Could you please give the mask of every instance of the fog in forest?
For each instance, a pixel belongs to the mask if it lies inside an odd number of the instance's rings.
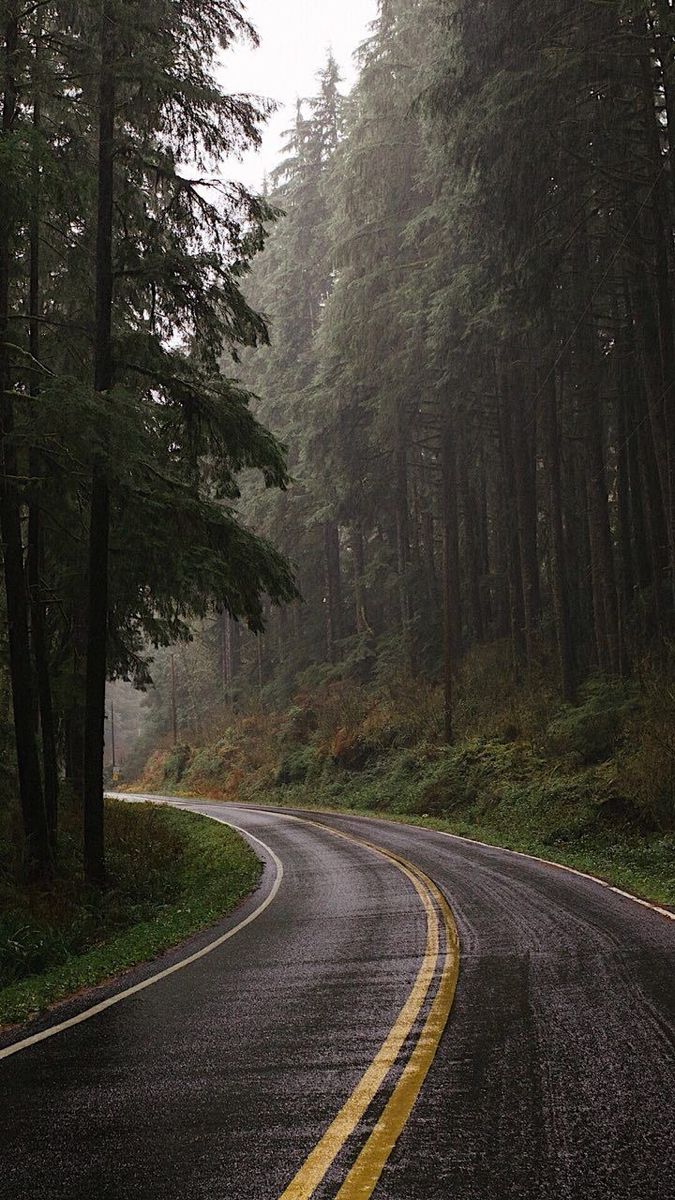
[[[5,1200],[445,1200],[651,1200],[675,1195],[675,992],[675,0],[0,0],[0,1192]]]
[[[59,860],[61,822],[90,886],[106,881],[105,786],[260,802],[307,799],[454,821],[501,838],[516,825],[547,846],[589,836],[672,838],[675,804],[673,645],[675,522],[675,197],[671,140],[674,19],[671,2],[598,4],[590,0],[388,0],[317,4],[109,0],[85,7],[50,3],[24,10],[5,0],[0,183],[0,337],[3,583],[0,652],[1,838],[9,871],[49,878]]]

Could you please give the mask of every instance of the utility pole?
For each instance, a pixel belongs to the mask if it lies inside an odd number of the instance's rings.
[[[230,644],[230,620],[228,612],[224,611],[221,618],[221,670],[223,693],[227,700],[229,692],[231,651]]]
[[[263,671],[262,634],[258,633],[256,636],[257,657],[258,679],[259,693],[262,697],[263,681]]]
[[[172,716],[172,725],[173,745],[177,745],[177,717],[176,694],[175,656],[171,653],[171,670],[172,692],[171,706]]]
[[[233,668],[232,645],[232,630],[231,619],[228,613],[223,612],[221,629],[222,635],[222,679],[223,695],[226,703],[232,704],[233,698]]]

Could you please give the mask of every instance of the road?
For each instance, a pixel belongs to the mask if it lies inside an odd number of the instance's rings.
[[[671,1200],[675,1193],[675,921],[587,879],[523,857],[407,826],[346,816],[299,814],[195,802],[189,806],[247,830],[266,866],[260,890],[226,921],[182,948],[25,1029],[0,1051],[0,1194],[4,1200],[179,1200],[328,1200],[374,1196],[376,1200],[579,1200]],[[51,1034],[53,1022],[79,1021]],[[93,1003],[110,1005],[88,1017]]]

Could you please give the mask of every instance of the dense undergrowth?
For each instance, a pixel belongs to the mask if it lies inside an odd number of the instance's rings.
[[[191,813],[155,806],[107,801],[109,885],[102,893],[84,886],[77,833],[78,814],[73,803],[63,803],[60,858],[55,879],[39,887],[25,883],[13,859],[11,830],[6,826],[0,844],[0,1025],[20,1020],[55,1001],[150,958],[227,913],[253,889],[261,873],[258,860],[243,839],[224,826]]]
[[[366,684],[331,676],[301,691],[286,711],[223,718],[224,728],[201,746],[180,745],[154,753],[136,786],[255,802],[343,808],[410,819],[581,866],[662,901],[675,902],[675,690],[668,677],[645,664],[638,682],[626,683],[595,677],[580,688],[577,705],[561,705],[546,684],[546,672],[513,686],[505,664],[493,649],[469,657],[459,682],[456,743],[443,745],[439,688],[404,676]]]

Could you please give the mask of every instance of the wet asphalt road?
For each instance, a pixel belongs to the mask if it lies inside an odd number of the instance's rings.
[[[325,830],[267,811],[195,803],[204,812],[218,813],[262,839],[282,860],[284,875],[278,893],[262,915],[212,954],[83,1023],[0,1061],[0,1195],[3,1200],[156,1200],[276,1200],[377,1053],[410,990],[425,947],[425,916],[414,887],[392,863]],[[412,860],[442,888],[452,907],[461,939],[460,979],[450,1020],[417,1104],[374,1193],[375,1200],[545,1200],[672,1200],[675,1195],[675,922],[581,878],[532,861],[402,825],[310,813],[311,819],[368,839]],[[333,1196],[365,1135],[359,1130],[315,1194],[318,1200]],[[268,861],[260,892],[216,931],[232,927],[257,907],[274,882],[274,867]],[[373,1125],[384,1097],[366,1114],[365,1133]]]

